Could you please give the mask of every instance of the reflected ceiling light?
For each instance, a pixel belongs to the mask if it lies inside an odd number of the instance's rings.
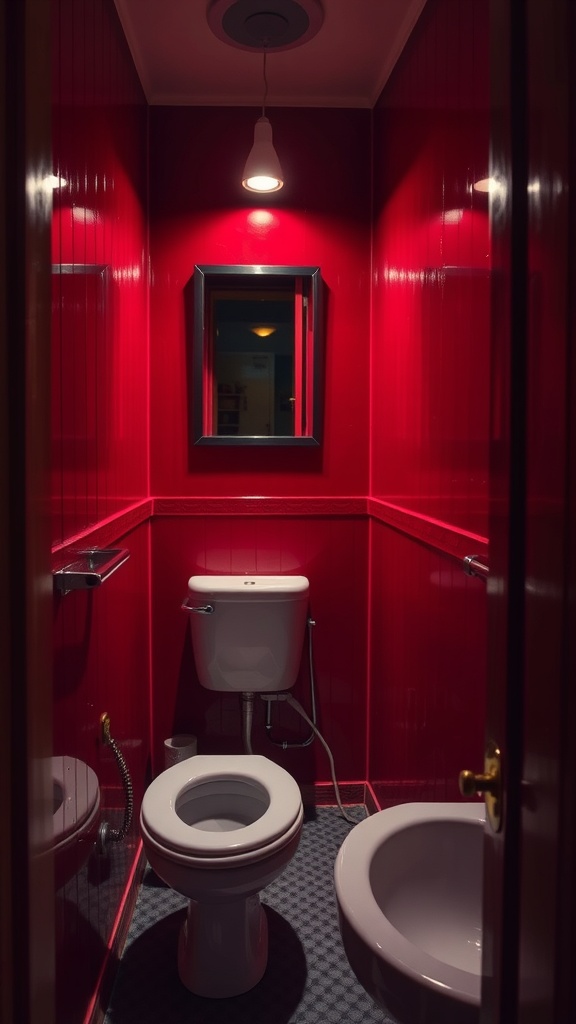
[[[266,67],[266,54],[295,48],[310,40],[320,29],[324,16],[321,0],[211,0],[208,6],[207,15],[208,24],[216,36],[222,41],[244,50],[263,52],[264,64],[264,98],[262,106],[262,116],[256,121],[253,147],[246,162],[242,179],[243,188],[253,192],[268,193],[279,191],[284,185],[283,173],[272,140],[272,128],[264,110],[267,92]]]
[[[266,73],[266,49],[263,53],[263,67],[264,93],[262,105],[262,114],[255,124],[253,146],[248,156],[244,169],[242,180],[243,187],[249,191],[264,193],[280,191],[284,184],[284,180],[280,162],[273,145],[271,124],[265,114],[265,105],[268,89]]]
[[[472,187],[474,192],[480,193],[488,196],[491,202],[502,203],[506,201],[507,194],[508,190],[505,178],[492,175],[474,182]]]
[[[488,178],[481,179],[475,182],[473,186],[474,190],[478,192],[491,194],[495,192],[499,189],[499,184],[496,178],[492,177],[486,177]]]
[[[73,206],[71,212],[73,221],[87,225],[96,223],[98,216],[96,210],[79,206]]]
[[[277,226],[277,217],[268,210],[256,209],[251,209],[247,214],[247,223],[252,233],[261,237],[265,238],[273,227]]]
[[[48,174],[44,179],[44,184],[47,190],[53,190],[61,188],[67,186],[67,180],[61,176],[54,174]]]
[[[271,325],[255,325],[250,328],[252,332],[261,338],[265,338],[269,336],[276,332],[276,327]]]

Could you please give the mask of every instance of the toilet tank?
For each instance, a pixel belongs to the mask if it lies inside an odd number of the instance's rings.
[[[309,582],[304,576],[227,576],[193,576],[189,579],[187,607],[189,611],[195,664],[200,682],[205,688],[222,692],[273,692],[291,688],[296,680],[300,664],[307,618]]]

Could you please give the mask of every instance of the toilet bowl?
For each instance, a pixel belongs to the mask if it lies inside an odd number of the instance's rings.
[[[303,816],[301,794],[296,781],[282,768],[262,755],[245,754],[237,755],[198,755],[168,768],[151,783],[143,798],[140,821],[143,844],[149,863],[163,881],[190,901],[179,939],[178,968],[182,984],[198,995],[217,998],[238,995],[257,984],[266,969],[268,944],[266,917],[260,903],[259,892],[279,875],[295,853],[300,838]]]
[[[93,848],[97,835],[100,805],[100,789],[96,773],[81,760],[68,756],[52,756],[49,763],[52,787],[52,835],[49,849],[54,859],[55,885],[58,890],[76,874],[86,862]]]
[[[151,866],[166,883],[189,900],[187,918],[180,932],[178,955],[179,976],[186,987],[198,995],[218,998],[238,995],[258,984],[266,967],[268,951],[267,920],[260,903],[259,892],[279,875],[296,851],[302,828],[303,810],[299,786],[286,771],[262,755],[253,755],[248,741],[243,755],[199,755],[171,766],[153,781],[144,795],[140,819],[144,848]],[[208,690],[238,693],[245,707],[251,706],[256,693],[285,691],[295,685],[301,659],[308,598],[308,580],[301,576],[214,576],[191,576],[184,608],[190,613],[192,643],[199,682]]]

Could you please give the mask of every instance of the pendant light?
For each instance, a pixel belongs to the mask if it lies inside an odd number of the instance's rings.
[[[312,39],[319,32],[324,20],[322,0],[208,0],[207,20],[211,30],[222,42],[246,51],[263,53],[264,96],[262,106],[262,114],[255,123],[253,146],[245,165],[242,180],[243,187],[252,193],[265,194],[279,191],[284,186],[284,177],[272,140],[272,128],[265,109],[267,96],[266,59],[267,53],[286,51],[300,46]]]
[[[274,148],[272,137],[272,128],[269,120],[266,116],[265,107],[268,89],[266,70],[266,50],[263,50],[263,69],[264,91],[262,106],[262,114],[255,124],[253,146],[246,161],[242,178],[242,184],[245,189],[252,192],[267,193],[279,191],[284,186],[284,177],[277,154]]]

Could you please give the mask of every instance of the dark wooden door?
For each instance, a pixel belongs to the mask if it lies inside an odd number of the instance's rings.
[[[574,120],[575,45],[573,0],[530,1],[526,5],[526,92],[528,244],[527,261],[526,478],[524,691],[519,888],[519,1021],[566,1024],[575,1020],[573,915],[574,903],[574,801],[575,763],[574,634],[576,625],[575,606],[574,544],[576,539],[574,423],[575,366],[574,317],[576,240],[574,206],[576,190]]]
[[[576,781],[575,684],[575,554],[576,522],[575,445],[576,351],[574,341],[575,231],[574,194],[576,190],[574,128],[574,6],[570,0],[500,0],[492,5],[493,120],[492,173],[498,183],[491,205],[493,250],[492,369],[492,433],[489,613],[489,686],[487,734],[502,750],[504,821],[500,833],[486,832],[485,851],[483,1022],[489,1024],[571,1024],[576,1018],[574,954],[576,949],[574,921],[576,845],[574,788]]]
[[[54,1020],[53,1003],[54,946],[53,875],[47,856],[37,856],[47,848],[51,791],[46,759],[51,752],[51,598],[49,512],[49,396],[45,382],[50,379],[50,202],[43,182],[52,169],[50,154],[50,0],[0,0],[0,279],[0,467],[2,478],[0,505],[0,564],[2,571],[2,598],[0,610],[0,719],[2,727],[0,762],[0,795],[2,810],[2,839],[0,843],[0,1024],[50,1024]]]

